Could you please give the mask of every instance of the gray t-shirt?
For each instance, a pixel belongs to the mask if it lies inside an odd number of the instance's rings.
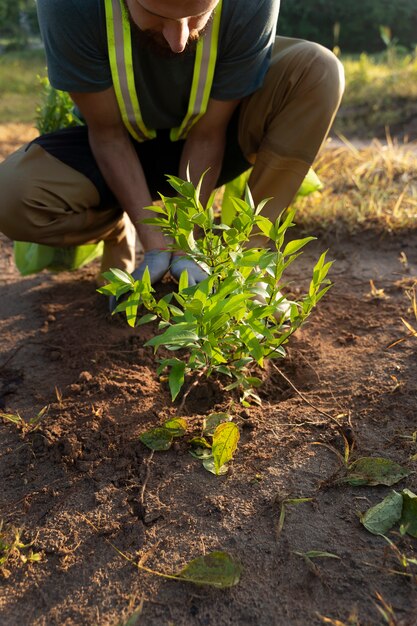
[[[105,17],[104,0],[37,0],[40,28],[46,52],[50,82],[57,89],[76,92],[99,92],[113,85],[108,55]],[[261,86],[268,67],[276,30],[280,0],[223,0],[218,54],[211,97],[218,100],[229,100],[242,98],[257,90]],[[165,58],[157,56],[150,50],[136,47],[132,37],[134,72],[143,119],[148,128],[160,129],[176,127],[182,122],[187,110],[194,64],[194,54],[188,54]]]

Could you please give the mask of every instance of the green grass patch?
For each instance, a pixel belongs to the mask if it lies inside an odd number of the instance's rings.
[[[19,122],[32,123],[35,118],[35,110],[40,98],[42,87],[37,76],[46,76],[46,63],[44,53],[42,49],[3,53],[0,57],[0,119],[2,123],[13,122]]]
[[[417,115],[417,52],[406,55],[401,55],[391,49],[388,55],[372,56],[363,54],[358,57],[342,57],[346,75],[346,90],[342,105],[337,117],[334,129],[339,134],[364,138],[381,137],[385,135],[387,127],[394,131],[398,127],[403,127]]]

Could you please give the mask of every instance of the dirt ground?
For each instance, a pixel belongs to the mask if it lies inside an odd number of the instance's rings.
[[[402,463],[412,473],[395,488],[417,491],[416,456],[417,338],[409,336],[401,317],[416,325],[406,291],[417,282],[417,231],[382,237],[363,232],[332,242],[323,237],[309,246],[290,271],[295,291],[306,287],[313,262],[324,248],[335,261],[330,275],[334,284],[298,337],[289,344],[287,358],[278,364],[303,398],[270,366],[263,372],[262,407],[243,409],[217,381],[205,381],[191,392],[180,415],[189,421],[191,433],[211,411],[233,410],[242,437],[231,469],[225,477],[215,477],[188,453],[186,442],[180,439],[168,452],[152,454],[138,439],[140,433],[178,414],[178,403],[172,405],[166,383],[158,379],[153,351],[143,345],[155,330],[151,327],[131,328],[108,314],[105,298],[95,292],[94,277],[99,267],[94,264],[77,272],[20,277],[13,262],[11,241],[0,238],[0,410],[31,419],[45,406],[49,408],[38,429],[26,434],[8,422],[0,423],[0,518],[23,531],[22,537],[42,558],[36,563],[11,562],[9,578],[0,579],[0,624],[6,626],[111,626],[130,624],[186,626],[306,626],[324,624],[380,625],[387,623],[377,608],[388,602],[396,616],[392,626],[417,625],[417,579],[408,576],[384,538],[370,534],[360,523],[358,515],[390,493],[391,487],[356,487],[336,485],[333,480],[341,465],[334,451],[316,442],[328,444],[343,454],[343,439],[331,416],[338,419],[354,447],[351,457],[380,456]],[[130,558],[160,572],[171,573],[196,556],[215,550],[225,550],[242,562],[243,572],[239,585],[227,590],[201,588],[145,573],[123,558],[110,543]],[[408,558],[417,558],[416,540],[393,531],[388,535]],[[310,502],[287,507],[283,530],[277,533],[282,498],[313,498]],[[341,557],[308,560],[295,553],[322,550]],[[3,156],[13,148],[17,129],[1,147]],[[406,339],[390,348],[392,341]]]

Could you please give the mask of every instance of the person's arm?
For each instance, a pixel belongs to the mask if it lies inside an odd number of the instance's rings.
[[[193,126],[188,135],[183,150],[180,165],[179,176],[185,180],[188,163],[190,172],[191,181],[196,185],[202,174],[207,170],[203,183],[201,193],[201,200],[203,204],[207,202],[216,185],[221,169],[225,145],[227,127],[234,111],[239,104],[239,100],[223,101],[211,99],[208,104],[207,110],[203,117]]]
[[[166,248],[167,244],[161,231],[151,226],[143,224],[140,221],[153,215],[143,208],[152,204],[152,200],[141,164],[122,120],[113,87],[97,93],[70,93],[71,97],[79,108],[88,126],[90,145],[100,170],[119,203],[122,210],[126,211],[135,227],[141,242],[145,251]]]

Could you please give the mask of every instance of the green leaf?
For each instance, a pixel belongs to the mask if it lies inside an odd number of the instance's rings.
[[[415,538],[417,538],[417,495],[407,489],[402,490],[403,504],[402,514],[400,522],[401,526],[400,530],[402,534],[406,533],[410,535]]]
[[[371,486],[382,485],[391,486],[409,475],[409,471],[397,463],[385,458],[377,457],[363,457],[352,463],[348,468],[348,472],[347,477],[342,481],[354,486]]]
[[[269,238],[273,236],[274,232],[274,225],[270,220],[263,216],[258,215],[256,219],[256,223],[260,231],[264,234]]]
[[[172,401],[175,400],[181,388],[184,383],[185,375],[186,364],[184,362],[177,360],[171,367],[169,374],[169,384],[171,395]]]
[[[169,430],[163,427],[157,427],[149,430],[140,435],[139,440],[150,449],[156,451],[163,451],[168,450],[171,446],[173,440],[173,436]]]
[[[248,377],[245,377],[245,381],[252,387],[259,387],[262,385],[263,381],[257,377],[250,376],[246,376]]]
[[[380,25],[379,28],[381,38],[386,46],[389,47],[392,43],[392,32],[390,27],[382,25]]]
[[[223,423],[218,426],[215,431],[213,437],[212,449],[216,473],[219,473],[221,467],[233,458],[233,455],[236,450],[240,435],[238,427],[232,421],[227,423]]]
[[[289,256],[296,253],[297,252],[308,243],[316,239],[316,237],[314,237],[310,236],[303,239],[299,239],[291,241],[287,244],[283,252],[283,256]]]
[[[214,462],[212,456],[211,448],[201,447],[196,446],[188,451],[193,457],[203,462],[203,466],[210,471],[212,470],[205,467],[205,461],[210,459],[212,466],[213,472],[214,474]],[[226,471],[227,473],[227,466]]]
[[[186,565],[176,576],[179,579],[201,585],[207,585],[219,588],[227,588],[232,587],[238,584],[242,571],[242,566],[228,554],[220,551],[215,551],[206,555],[198,557]]]
[[[128,324],[133,328],[135,327],[138,309],[140,301],[140,298],[133,293],[126,302],[126,306],[125,311]]]
[[[138,320],[137,325],[141,325],[149,323],[155,320],[158,317],[154,314],[150,313],[144,315]]]
[[[189,282],[187,269],[183,270],[180,276],[178,290],[180,292],[188,288]]]
[[[132,276],[129,274],[117,268],[110,268],[110,274],[111,274],[120,281],[129,285],[131,285],[135,282]]]
[[[203,458],[203,467],[208,471],[213,474],[217,476],[221,475],[225,475],[229,469],[227,465],[223,465],[218,469],[216,468],[214,459],[210,451],[210,455],[203,455],[199,458]]]
[[[19,416],[21,415],[15,414],[0,413],[0,418],[13,423],[15,424],[19,424],[25,421]]]
[[[196,316],[200,316],[204,305],[202,301],[200,299],[194,298],[188,303],[187,301],[186,307],[187,311],[191,312],[192,314]]]
[[[169,432],[172,437],[177,437],[182,436],[186,433],[187,427],[187,421],[183,418],[172,418],[164,423],[163,428]]]
[[[190,446],[197,448],[202,447],[200,448],[212,450],[211,449],[211,444],[203,437],[193,437],[189,442]]]
[[[173,344],[184,347],[195,344],[199,338],[195,331],[192,329],[196,327],[186,322],[182,322],[171,326],[162,334],[154,337],[145,343],[145,346],[152,346],[156,349],[162,345],[168,346]]]
[[[106,296],[115,295],[120,284],[112,283],[111,284],[107,284],[101,287],[97,288],[97,292],[101,294]]]
[[[310,194],[323,188],[323,185],[314,170],[310,168],[299,189],[296,196],[307,196]]]
[[[184,196],[193,196],[195,191],[193,186],[190,182],[186,181],[174,176],[169,175],[167,178],[170,185],[179,193]]]
[[[402,495],[394,491],[384,499],[384,500],[367,510],[364,514],[360,516],[360,521],[368,531],[374,534],[385,534],[400,520],[402,511],[403,501]]]
[[[232,417],[229,414],[222,412],[218,413],[213,413],[208,416],[204,421],[203,431],[205,435],[213,436],[216,429],[220,424],[232,421]]]

